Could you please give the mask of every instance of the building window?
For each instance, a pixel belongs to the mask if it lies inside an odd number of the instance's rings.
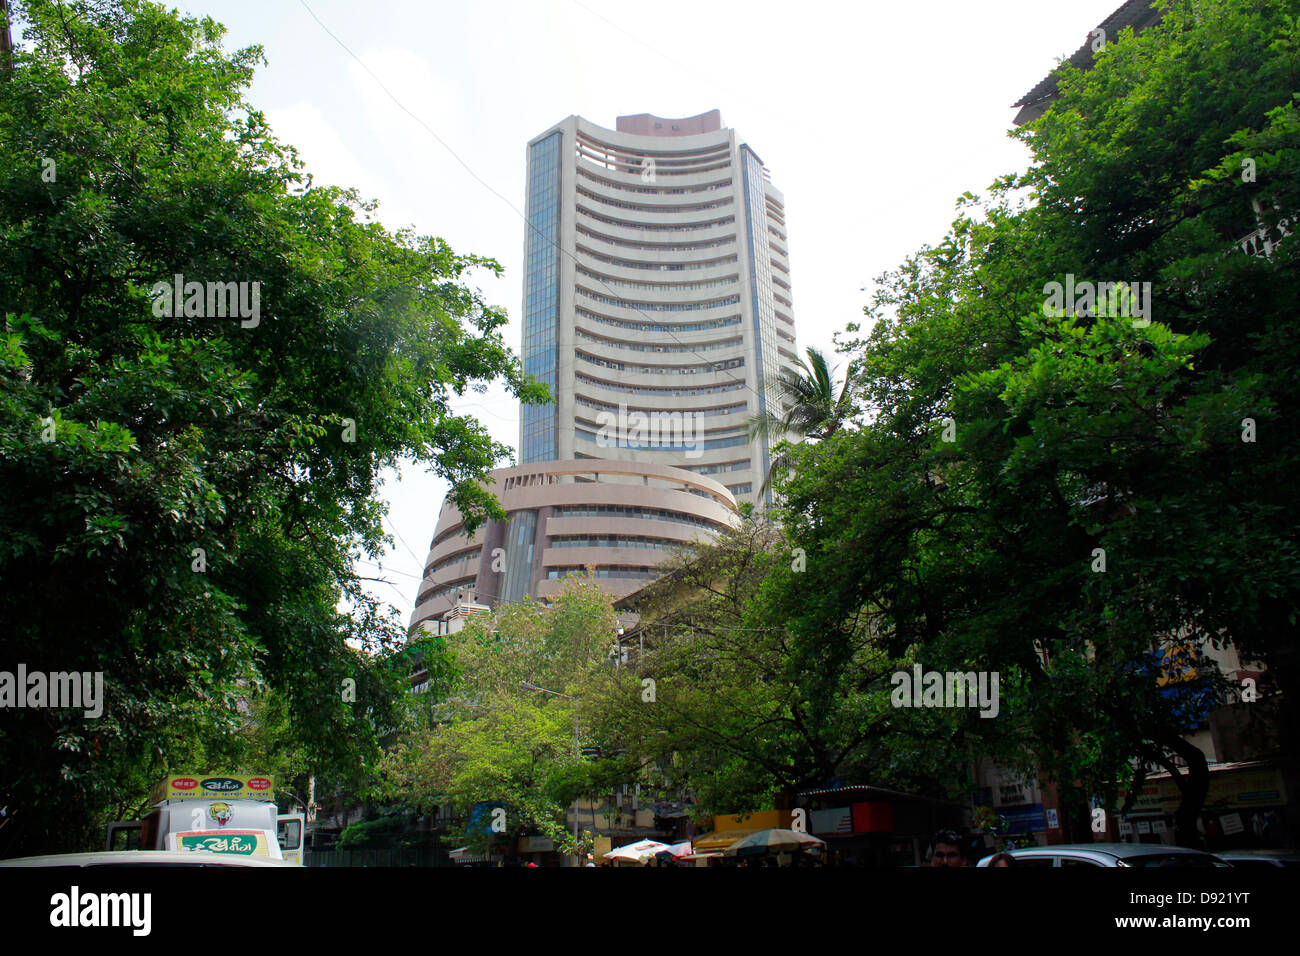
[[[558,241],[560,226],[560,149],[561,133],[557,131],[531,147],[529,159],[528,211],[523,359],[524,371],[546,384],[554,397],[557,393],[559,292],[560,255]],[[556,459],[556,404],[543,405],[524,405],[521,409],[521,464]]]

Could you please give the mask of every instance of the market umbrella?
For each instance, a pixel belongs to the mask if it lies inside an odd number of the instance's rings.
[[[723,852],[727,856],[790,852],[797,850],[821,847],[825,845],[824,841],[808,833],[778,828],[770,828],[755,832],[727,847]]]
[[[603,854],[605,858],[616,861],[622,860],[626,861],[641,862],[645,856],[652,855],[660,850],[666,849],[667,845],[657,841],[647,839],[620,847]]]
[[[653,853],[654,858],[662,863],[677,862],[692,856],[693,850],[690,840],[667,846]]]

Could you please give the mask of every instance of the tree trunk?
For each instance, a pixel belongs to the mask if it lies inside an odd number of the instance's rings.
[[[1199,832],[1196,825],[1208,795],[1209,781],[1208,763],[1201,750],[1180,736],[1172,735],[1158,741],[1165,749],[1179,755],[1187,764],[1187,772],[1179,773],[1171,761],[1162,761],[1169,770],[1180,792],[1180,803],[1175,816],[1175,843],[1179,846],[1198,849],[1204,848],[1204,841]]]
[[[1061,828],[1066,843],[1086,843],[1093,842],[1093,835],[1091,829],[1091,818],[1089,802],[1079,787],[1072,784],[1057,784]]]
[[[0,28],[0,70],[4,70],[4,76],[12,69],[12,35],[9,20],[11,14],[8,8],[7,0],[0,0],[0,20],[3,24]]]

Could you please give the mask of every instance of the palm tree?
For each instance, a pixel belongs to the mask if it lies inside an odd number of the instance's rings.
[[[748,423],[751,440],[761,437],[771,442],[791,433],[801,439],[825,440],[841,428],[852,414],[850,394],[854,368],[851,362],[837,398],[833,378],[834,370],[829,368],[826,355],[814,346],[805,349],[809,360],[795,359],[793,365],[783,368],[777,381],[769,387],[768,405],[783,409],[783,413],[778,416],[769,411],[751,416]],[[771,459],[760,493],[766,492],[774,476],[788,469],[789,455],[783,451]]]

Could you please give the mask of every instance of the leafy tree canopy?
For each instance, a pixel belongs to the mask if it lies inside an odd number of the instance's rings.
[[[351,563],[385,545],[377,483],[382,470],[409,456],[452,482],[451,499],[473,523],[502,512],[479,481],[507,454],[476,420],[452,413],[450,398],[500,378],[524,402],[546,400],[546,389],[526,376],[500,335],[507,317],[468,283],[475,270],[500,275],[492,259],[456,254],[440,239],[387,230],[363,216],[375,208],[352,191],[314,186],[292,148],[279,142],[244,94],[262,50],[222,51],[222,27],[139,0],[15,0],[22,41],[10,68],[0,67],[0,613],[5,623],[1,660],[41,670],[102,672],[108,700],[98,721],[71,710],[9,710],[0,729],[0,803],[14,812],[0,836],[5,852],[75,848],[97,842],[98,814],[136,798],[142,775],[158,775],[176,759],[171,741],[225,734],[238,725],[237,702],[267,685],[284,701],[307,768],[357,774],[376,757],[377,736],[397,723],[398,676],[352,648],[400,640],[403,630],[363,593]],[[355,700],[345,700],[343,681],[355,680]],[[178,280],[184,295],[165,301]]]
[[[1245,657],[1265,659],[1284,689],[1295,685],[1300,572],[1290,515],[1296,511],[1297,408],[1296,256],[1298,144],[1293,79],[1299,66],[1296,2],[1169,2],[1161,24],[1108,45],[1088,72],[1066,68],[1053,108],[1018,135],[1034,153],[1029,171],[997,181],[985,203],[967,194],[948,235],[881,278],[865,336],[855,324],[842,344],[857,368],[854,400],[867,426],[793,451],[795,474],[781,487],[790,542],[807,550],[807,574],[779,571],[768,579],[768,612],[793,630],[798,654],[809,662],[849,658],[863,616],[893,655],[916,653],[937,670],[966,663],[1013,678],[1003,719],[1028,730],[1029,759],[1079,793],[1111,793],[1132,774],[1132,758],[1168,763],[1175,754],[1190,762],[1179,839],[1191,840],[1204,759],[1183,738],[1226,691],[1212,686],[1217,667],[1201,659],[1198,682],[1181,695],[1158,687],[1151,653],[1186,644],[1197,654],[1231,640]],[[1256,232],[1270,242],[1271,256],[1247,256],[1237,241]]]

